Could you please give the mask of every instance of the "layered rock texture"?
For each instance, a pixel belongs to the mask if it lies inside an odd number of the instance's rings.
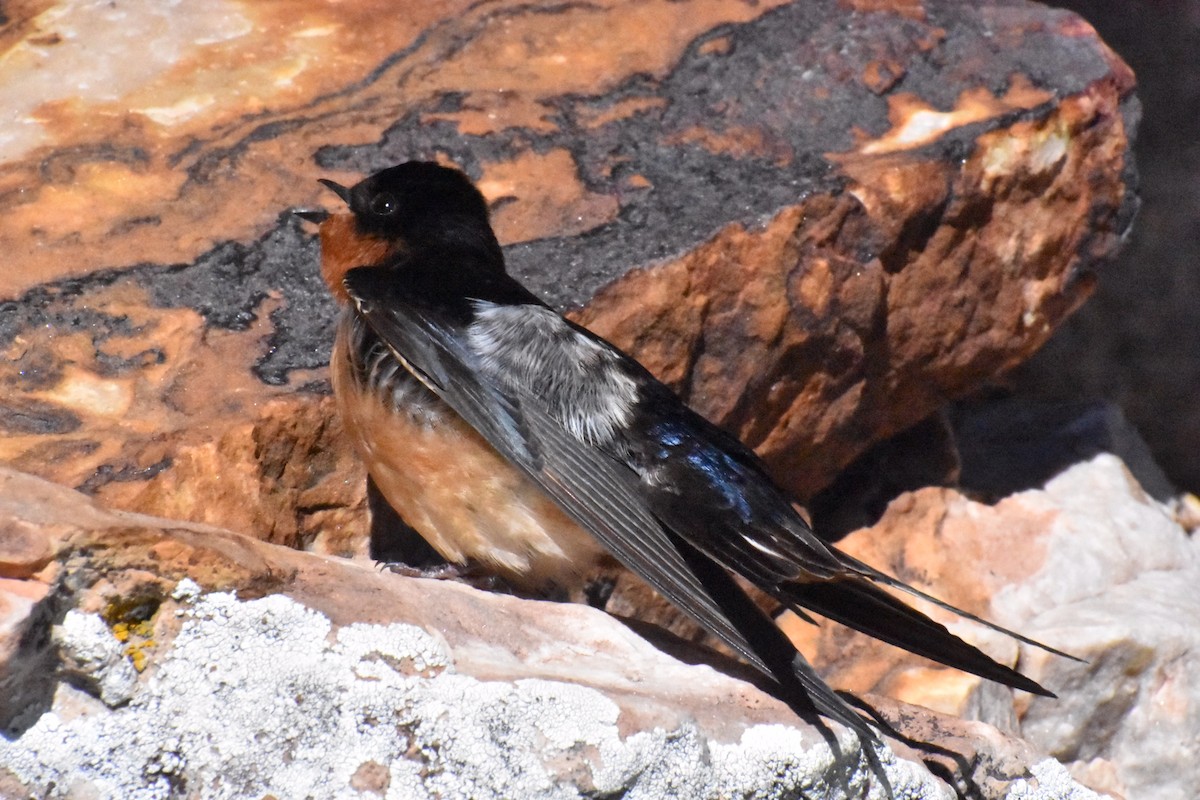
[[[793,489],[808,496],[872,440],[896,432],[1034,351],[1089,291],[1088,269],[1113,250],[1133,211],[1128,162],[1132,76],[1079,18],[1022,3],[971,8],[955,3],[849,6],[830,3],[642,2],[593,5],[448,4],[396,15],[387,4],[298,5],[279,18],[254,5],[217,4],[194,18],[162,18],[152,7],[49,13],[29,19],[5,69],[10,93],[24,86],[26,112],[4,135],[0,235],[9,266],[3,272],[1,455],[7,462],[126,508],[217,524],[292,544],[335,537],[359,498],[358,481],[322,398],[334,306],[318,280],[314,237],[287,210],[334,200],[314,182],[322,175],[346,182],[406,158],[437,158],[466,167],[491,199],[513,271],[543,295],[637,356],[705,413],[756,447]],[[84,53],[135,47],[154,57],[84,62]]]
[[[657,635],[654,643],[700,666],[671,659],[602,614],[404,579],[329,557],[363,554],[363,475],[334,417],[326,369],[335,308],[319,278],[314,233],[289,211],[333,202],[316,178],[345,182],[411,157],[460,165],[486,193],[513,272],[545,298],[635,355],[697,408],[756,448],[801,499],[827,487],[853,458],[1028,357],[1092,289],[1091,270],[1114,252],[1135,210],[1129,149],[1137,114],[1132,75],[1078,16],[1022,2],[771,2],[423,3],[398,14],[389,2],[258,4],[211,0],[168,11],[153,3],[5,5],[0,90],[13,115],[0,126],[0,459],[5,463],[0,568],[4,606],[0,792],[130,794],[134,774],[151,795],[424,796],[642,796],[882,792],[850,737],[829,738],[748,684],[737,667]],[[1016,734],[1021,714],[1042,737],[1032,746],[991,729],[877,701],[917,739],[940,742],[949,754],[897,747],[887,774],[909,797],[1090,797],[1048,754],[1073,762],[1082,779],[1113,794],[1146,784],[1132,764],[1134,728],[1099,725],[1079,708],[1114,674],[1028,662],[1069,699],[1053,711],[944,675],[920,689],[891,653],[863,665],[826,664],[839,682],[959,713],[969,709]],[[1039,602],[1074,607],[1092,595],[1039,596],[1005,607],[996,573],[1014,582],[1058,580],[1047,513],[957,560],[916,544],[911,566],[966,606],[1016,626],[1041,620]],[[968,500],[948,494],[910,498],[912,508],[971,509]],[[1033,633],[1096,653],[1061,620]],[[1109,722],[1152,692],[1126,684]],[[260,672],[274,665],[288,693],[264,695]],[[187,708],[241,712],[209,728]],[[932,580],[961,570],[967,598]],[[234,735],[206,756],[199,752],[216,732]],[[871,557],[914,581],[909,565]]]

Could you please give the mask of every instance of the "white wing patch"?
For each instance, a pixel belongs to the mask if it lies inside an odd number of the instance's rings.
[[[628,423],[638,398],[637,383],[621,370],[618,354],[580,334],[550,309],[535,305],[503,306],[480,301],[476,305],[476,319],[468,329],[468,344],[479,360],[479,366],[509,389],[532,395],[542,401],[552,414],[575,438],[592,445],[601,445],[611,441],[616,431]]]

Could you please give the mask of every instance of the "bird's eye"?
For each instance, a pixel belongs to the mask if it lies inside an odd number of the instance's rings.
[[[370,208],[372,213],[378,216],[388,216],[394,213],[397,209],[398,205],[395,196],[390,193],[383,193],[375,196],[371,201]]]

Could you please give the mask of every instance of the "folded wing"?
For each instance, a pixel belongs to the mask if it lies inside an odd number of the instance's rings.
[[[400,360],[412,372],[486,438],[493,447],[543,489],[576,522],[591,532],[618,560],[766,676],[778,683],[792,703],[818,712],[849,727],[868,741],[878,736],[848,704],[827,687],[773,623],[725,572],[657,520],[639,491],[637,475],[605,453],[581,441],[550,414],[544,401],[528,392],[521,393],[487,378],[460,322],[405,296],[381,269],[355,269],[346,274],[345,285],[360,314]]]

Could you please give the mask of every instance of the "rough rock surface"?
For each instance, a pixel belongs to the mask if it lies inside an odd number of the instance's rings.
[[[809,495],[872,441],[913,424],[953,396],[1027,357],[1089,292],[1088,269],[1112,252],[1132,217],[1129,144],[1136,113],[1131,74],[1078,17],[1025,2],[751,2],[709,0],[556,4],[442,2],[397,15],[389,3],[259,5],[210,0],[169,16],[154,4],[5,6],[12,47],[0,85],[14,114],[0,126],[0,239],[6,263],[0,278],[0,460],[93,494],[113,506],[212,523],[284,542],[349,553],[355,545],[340,534],[361,502],[361,478],[328,417],[326,366],[333,307],[317,277],[314,237],[287,209],[322,202],[317,176],[346,181],[401,159],[432,156],[464,166],[488,194],[514,270],[549,299],[630,350],[704,412],[757,448],[797,493]]]
[[[0,738],[0,796],[77,797],[359,797],[366,793],[389,798],[752,797],[883,797],[878,781],[862,761],[853,734],[798,719],[780,703],[739,678],[746,670],[665,639],[653,645],[607,614],[584,606],[546,603],[484,593],[459,584],[404,578],[351,562],[291,550],[216,529],[101,509],[82,495],[29,476],[0,469],[0,522],[23,525],[56,555],[52,565],[16,584],[41,586],[40,602],[7,622],[2,641],[24,643],[0,654],[4,736]],[[972,797],[1072,800],[1095,799],[1053,759],[989,727],[878,699],[879,711],[922,746],[880,754],[897,798],[954,798],[950,783]],[[40,672],[17,674],[10,667],[38,660]],[[2,586],[0,603],[14,596],[12,586]],[[686,662],[666,654],[659,646],[673,647]]]
[[[1200,305],[1200,271],[1196,267],[1197,246],[1200,241],[1200,95],[1200,70],[1195,68],[1200,47],[1200,0],[1138,0],[1116,4],[1103,0],[1065,0],[1054,4],[1070,8],[1087,18],[1136,73],[1143,114],[1135,146],[1141,207],[1127,244],[1118,259],[1105,267],[1094,298],[1072,319],[1018,378],[1021,392],[1074,400],[1102,397],[1117,403],[1148,441],[1160,465],[1176,486],[1200,495],[1200,403],[1195,402],[1200,381],[1200,336],[1196,336],[1196,310]]]
[[[926,489],[897,499],[877,527],[850,535],[838,546],[946,600],[1087,660],[1079,664],[1026,648],[964,622],[950,627],[1061,695],[1057,700],[1025,697],[1014,707],[1008,694],[976,678],[949,671],[833,625],[819,631],[798,622],[789,627],[834,684],[857,692],[878,692],[950,714],[978,718],[1022,736],[1067,763],[1080,780],[1121,797],[1189,800],[1200,785],[1200,600],[1200,547],[1158,502],[1144,492],[1117,458],[1102,454],[1051,479],[1043,489],[1017,493],[990,507],[974,502],[949,489]],[[949,617],[931,609],[929,613],[950,624]]]

